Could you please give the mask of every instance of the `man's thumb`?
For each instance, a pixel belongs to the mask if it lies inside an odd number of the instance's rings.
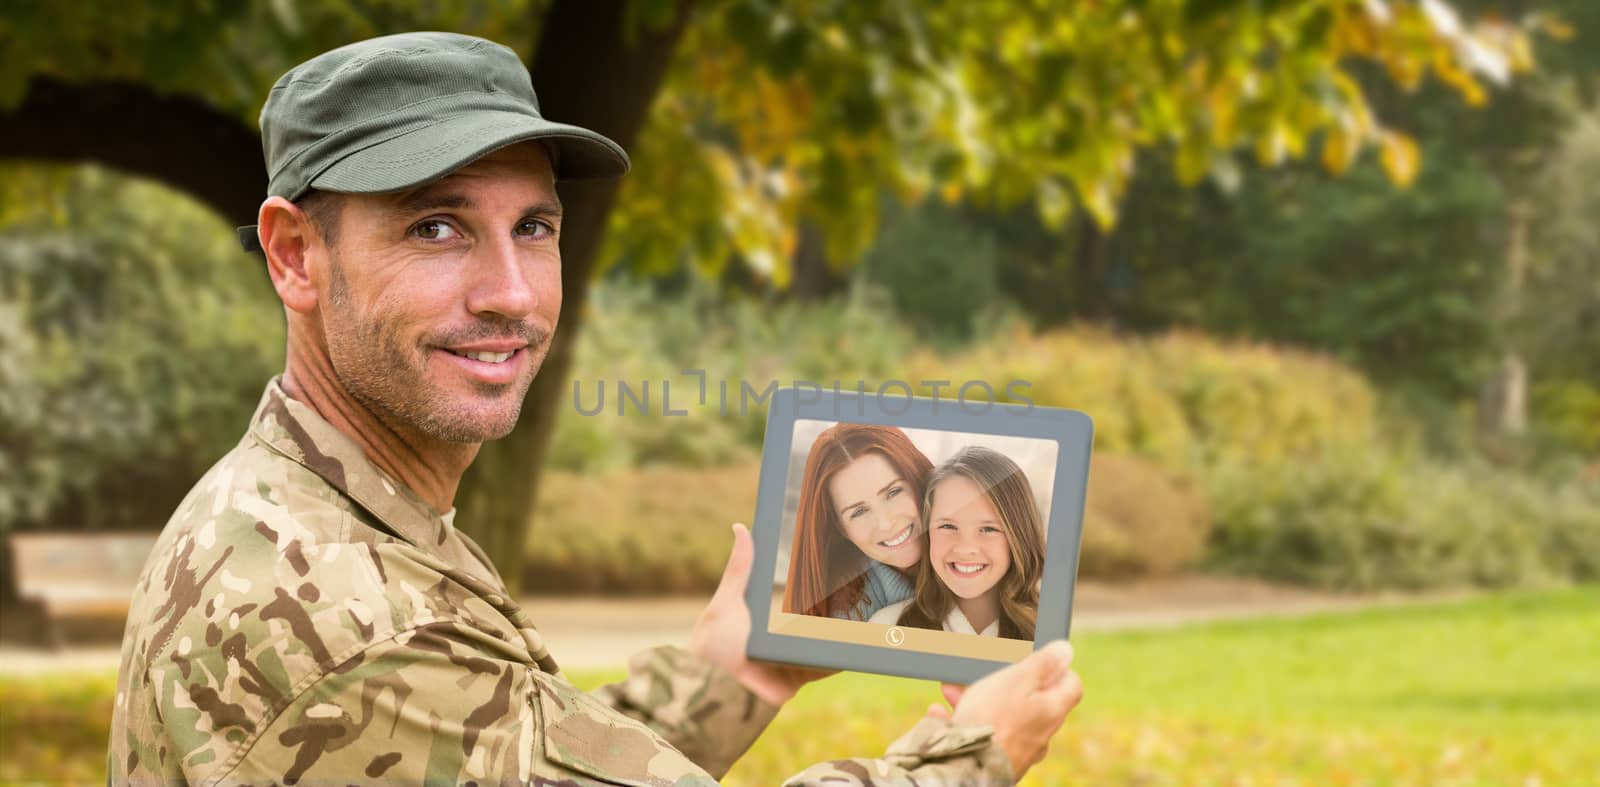
[[[732,594],[742,598],[746,589],[753,561],[753,542],[749,532],[742,523],[735,523],[732,527],[734,538],[732,549],[715,595]]]

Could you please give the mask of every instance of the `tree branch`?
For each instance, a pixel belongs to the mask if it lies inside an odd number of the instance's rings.
[[[266,189],[265,165],[258,132],[246,123],[191,96],[158,94],[146,85],[129,82],[65,82],[49,77],[34,76],[25,99],[16,108],[0,111],[0,157],[66,162],[93,162],[157,180],[192,195],[237,224],[253,223]]]

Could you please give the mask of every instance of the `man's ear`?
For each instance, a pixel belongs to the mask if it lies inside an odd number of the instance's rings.
[[[296,205],[280,196],[272,196],[263,202],[258,213],[258,232],[262,248],[267,260],[268,271],[276,291],[287,308],[302,313],[308,313],[317,307],[318,295],[307,261],[309,255],[321,246],[318,234],[307,215]]]

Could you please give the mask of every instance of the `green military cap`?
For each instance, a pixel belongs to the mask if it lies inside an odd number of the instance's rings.
[[[259,117],[269,182],[268,195],[296,200],[311,189],[348,193],[384,193],[412,188],[441,178],[492,151],[520,141],[538,139],[547,144],[558,180],[621,176],[630,168],[626,152],[616,143],[595,131],[544,119],[526,67],[510,48],[481,38],[442,32],[416,32],[374,38],[331,50],[291,69],[275,83]],[[261,250],[256,226],[239,227],[239,237],[246,250]]]

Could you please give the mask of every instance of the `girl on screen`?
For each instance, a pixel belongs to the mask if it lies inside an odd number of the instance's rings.
[[[1002,453],[979,446],[968,446],[935,469],[928,481],[924,510],[926,514],[925,558],[917,570],[914,596],[903,603],[884,607],[869,622],[1029,640],[1033,640],[1044,557],[1043,525],[1031,486],[1021,469]]]
[[[840,423],[820,433],[809,451],[801,485],[794,540],[783,608],[785,612],[864,621],[888,605],[911,598],[912,579],[923,556],[921,501],[932,463],[899,428],[870,424]]]

